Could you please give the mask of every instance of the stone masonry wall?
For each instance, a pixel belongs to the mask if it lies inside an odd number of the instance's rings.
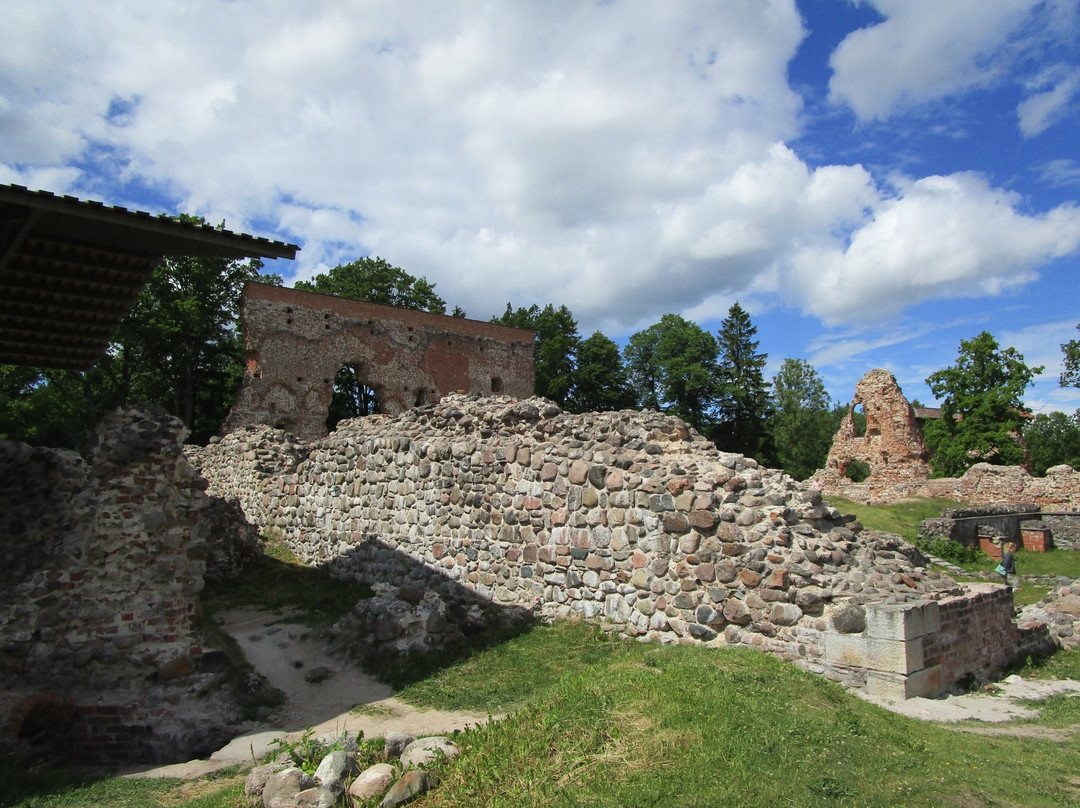
[[[363,383],[374,391],[379,411],[394,415],[419,404],[432,403],[449,392],[502,393],[525,398],[533,393],[533,333],[522,329],[254,283],[246,286],[241,304],[247,361],[243,386],[226,424],[226,432],[254,423],[282,427],[308,440],[323,437],[336,372],[345,365],[354,365]]]
[[[859,485],[870,498],[885,492],[896,497],[905,496],[925,483],[929,476],[928,455],[921,428],[892,373],[882,369],[869,371],[859,382],[848,413],[833,439],[825,468],[814,477],[827,493],[839,494],[852,483],[845,476],[849,466],[856,461],[867,463],[871,475]],[[867,424],[863,435],[858,434],[854,417],[855,407],[862,405]]]
[[[104,420],[87,463],[74,453],[0,442],[0,593],[6,608],[0,614],[0,751],[47,749],[81,762],[172,759],[199,751],[217,723],[191,708],[189,689],[198,685],[196,667],[201,650],[196,634],[197,596],[202,587],[206,546],[198,527],[199,512],[209,501],[181,449],[184,430],[180,421],[162,413],[132,409],[116,413]]]
[[[908,603],[963,594],[956,583],[923,567],[917,550],[895,535],[866,531],[826,504],[816,489],[740,455],[722,453],[678,419],[651,412],[566,414],[548,401],[453,395],[395,418],[377,416],[345,422],[329,437],[306,446],[269,427],[248,427],[204,448],[188,447],[189,456],[210,482],[212,494],[237,497],[250,522],[280,532],[302,560],[369,583],[422,588],[450,596],[463,591],[498,608],[525,610],[553,617],[576,615],[599,619],[628,636],[663,641],[753,645],[850,684],[862,684],[865,672],[825,658],[824,640],[833,611],[839,606]]]

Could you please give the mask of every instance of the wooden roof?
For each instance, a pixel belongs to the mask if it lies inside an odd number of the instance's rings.
[[[234,258],[294,258],[299,247],[289,244],[146,213],[12,185],[0,185],[0,364],[86,370],[104,353],[116,330],[163,256],[192,256]]]

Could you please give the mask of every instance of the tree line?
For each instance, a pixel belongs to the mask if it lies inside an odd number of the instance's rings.
[[[651,408],[679,416],[726,451],[744,454],[802,480],[824,465],[834,432],[848,412],[847,405],[831,403],[821,375],[806,360],[786,357],[771,380],[764,377],[767,360],[748,312],[736,301],[715,335],[677,314],[664,314],[656,323],[631,335],[622,348],[598,330],[583,339],[572,312],[564,305],[508,307],[490,321],[535,331],[535,392],[574,412]],[[86,373],[0,366],[0,439],[83,450],[99,419],[112,408],[140,401],[155,402],[184,421],[196,443],[216,435],[235,398],[244,370],[238,308],[243,284],[253,280],[280,285],[280,277],[262,274],[260,261],[167,257],[157,269],[105,355]],[[962,343],[956,365],[930,375],[926,382],[942,403],[943,417],[926,425],[926,437],[937,476],[958,475],[975,462],[1022,464],[1028,455],[1036,474],[1061,462],[1080,467],[1080,412],[1032,415],[1022,402],[1022,394],[1042,368],[1029,368],[1014,348],[1003,349],[987,331]],[[417,278],[379,257],[365,257],[296,283],[294,288],[443,314],[447,305],[426,278]],[[377,411],[377,397],[348,365],[336,375],[329,422]],[[1061,385],[1080,386],[1080,340],[1062,345],[1066,360]],[[451,316],[466,316],[457,306]]]

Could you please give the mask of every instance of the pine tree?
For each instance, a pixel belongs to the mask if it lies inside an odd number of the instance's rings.
[[[736,302],[731,306],[718,334],[719,353],[717,367],[720,390],[719,421],[713,435],[714,440],[720,449],[757,457],[763,447],[769,410],[769,387],[763,374],[768,354],[757,352],[760,343],[752,338],[758,333],[747,312]]]

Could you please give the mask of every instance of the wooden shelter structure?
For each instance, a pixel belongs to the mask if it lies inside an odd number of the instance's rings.
[[[193,256],[235,258],[295,258],[299,246],[142,212],[13,185],[0,185],[0,364],[79,370],[88,370],[105,351],[114,334],[163,256]]]

